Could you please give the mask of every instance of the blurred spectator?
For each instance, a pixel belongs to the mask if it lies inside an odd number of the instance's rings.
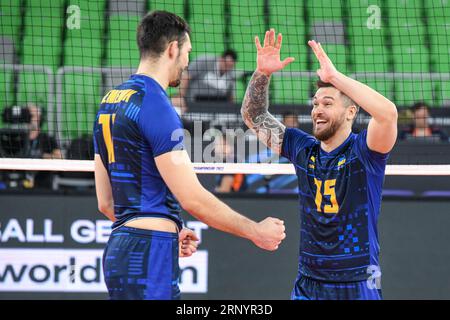
[[[216,177],[216,183],[215,192],[222,193],[238,192],[245,191],[247,186],[246,183],[246,178],[244,174],[221,174]],[[219,160],[225,163],[235,163],[237,159],[235,154],[234,149],[231,143],[234,143],[234,139],[229,141],[224,134],[223,136],[216,137],[215,141],[215,153]]]
[[[30,111],[31,119],[29,126],[29,142],[30,146],[29,153],[29,157],[33,158],[54,159],[62,159],[62,153],[57,143],[56,139],[48,134],[41,131],[43,125],[45,121],[45,116],[41,108],[33,104],[26,105]],[[25,187],[29,188],[34,187],[45,188],[50,189],[52,186],[52,182],[56,172],[48,171],[38,171],[36,172],[27,172],[27,182],[24,183]]]
[[[56,141],[56,139],[46,133],[41,132],[41,128],[42,128],[45,117],[42,112],[41,108],[33,104],[29,104],[28,107],[31,116],[31,120],[29,126],[29,134],[30,152],[29,157],[33,158],[54,159],[62,159],[62,153]]]
[[[2,133],[2,156],[10,157],[56,159],[62,159],[62,153],[55,139],[46,133],[40,132],[45,121],[45,114],[39,106],[30,104],[25,107],[21,107],[15,106],[10,108],[6,108],[3,114],[3,119],[7,126]],[[43,171],[8,171],[1,172],[0,176],[1,184],[0,189],[7,188],[32,188],[36,187],[51,188],[54,173]]]
[[[286,112],[284,113],[283,114],[282,122],[286,127],[291,128],[299,128],[299,126],[298,115],[292,112]]]
[[[413,105],[411,109],[412,111],[412,123],[405,129],[401,130],[399,135],[399,139],[404,140],[414,140],[419,139],[425,141],[437,141],[448,142],[449,140],[447,134],[443,130],[436,126],[430,124],[431,119],[428,105],[423,102],[418,102]]]
[[[199,57],[190,64],[187,72],[185,72],[180,85],[180,90],[178,94],[172,97],[172,103],[175,107],[179,108],[182,114],[187,111],[187,103],[203,101],[222,101],[235,102],[235,96],[236,77],[235,66],[237,59],[237,53],[232,50],[227,50],[219,57],[212,55],[204,55]]]

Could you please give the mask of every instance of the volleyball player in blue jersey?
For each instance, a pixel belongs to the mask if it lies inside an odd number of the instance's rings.
[[[301,222],[298,275],[291,295],[291,299],[381,299],[379,256],[379,246],[377,232],[377,221],[381,204],[381,195],[387,158],[396,141],[397,131],[397,107],[386,98],[367,86],[342,74],[337,70],[320,45],[314,41],[308,42],[320,64],[318,88],[312,100],[311,116],[313,123],[313,136],[298,129],[287,128],[268,112],[268,91],[271,74],[282,69],[295,59],[290,58],[280,61],[281,33],[275,38],[275,30],[266,31],[263,47],[256,36],[257,58],[257,68],[249,84],[241,109],[244,121],[271,149],[290,160],[294,165],[298,178]],[[372,116],[367,129],[355,135],[351,129],[360,106]]]
[[[184,20],[174,14],[162,11],[154,11],[143,18],[137,30],[137,42],[140,53],[140,62],[137,72],[130,76],[129,80],[107,93],[103,99],[95,121],[94,130],[96,188],[99,210],[114,221],[112,233],[105,249],[103,262],[105,281],[111,299],[178,299],[180,295],[178,283],[179,277],[179,242],[181,242],[181,256],[191,255],[196,249],[196,237],[192,232],[182,228],[180,213],[182,207],[199,220],[215,228],[250,240],[263,249],[275,251],[285,236],[284,222],[275,218],[269,218],[257,223],[235,212],[200,185],[184,147],[181,120],[171,105],[165,89],[179,85],[182,74],[188,65],[191,48],[189,27]]]

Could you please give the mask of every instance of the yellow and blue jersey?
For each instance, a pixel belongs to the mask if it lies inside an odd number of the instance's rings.
[[[388,156],[369,149],[366,142],[367,130],[362,131],[358,134],[351,133],[344,143],[329,153],[322,150],[319,141],[301,130],[287,128],[283,139],[282,154],[294,164],[299,184],[300,220],[299,277],[304,276],[319,280],[341,282],[367,280],[375,270],[379,270],[379,245],[377,231],[377,222],[380,210],[385,168]]]
[[[95,120],[94,129],[94,141],[95,153],[99,154],[108,172],[112,188],[116,221],[113,225],[114,229],[133,218],[144,217],[163,217],[175,221],[181,230],[182,224],[180,216],[181,207],[163,180],[157,168],[154,158],[167,152],[184,149],[182,121],[172,106],[165,90],[153,79],[144,75],[132,75],[129,80],[107,93],[103,99]]]

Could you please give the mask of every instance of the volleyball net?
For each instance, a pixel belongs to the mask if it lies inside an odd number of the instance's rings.
[[[293,56],[296,61],[272,76],[269,93],[270,112],[288,127],[297,127],[311,134],[311,99],[316,89],[318,64],[306,41],[313,38],[321,43],[338,70],[370,86],[394,102],[399,109],[399,138],[390,159],[387,174],[424,175],[450,175],[450,152],[448,136],[450,132],[450,0],[308,0],[302,1],[272,0],[5,0],[0,0],[0,113],[0,170],[93,171],[92,127],[102,96],[128,79],[136,70],[140,58],[136,43],[136,28],[141,18],[150,10],[167,10],[184,18],[192,28],[189,79],[182,87],[169,89],[168,93],[184,124],[188,150],[197,173],[294,174],[293,167],[277,158],[248,131],[240,116],[240,107],[249,80],[256,67],[255,34],[262,38],[266,30],[272,28],[283,34],[282,58]],[[366,128],[370,117],[362,109],[354,125],[355,132]],[[226,143],[232,147],[224,147],[224,137],[228,138]]]

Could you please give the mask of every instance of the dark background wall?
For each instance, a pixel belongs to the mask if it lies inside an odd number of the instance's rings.
[[[289,299],[292,286],[296,276],[298,255],[299,229],[297,202],[296,196],[271,196],[265,195],[240,197],[227,196],[222,199],[233,208],[256,220],[260,220],[267,216],[275,216],[285,220],[287,231],[287,237],[277,252],[264,252],[248,241],[211,229],[203,230],[201,249],[208,251],[208,294],[184,294],[183,299]],[[450,262],[450,251],[448,247],[450,240],[450,201],[428,200],[394,200],[384,199],[379,225],[379,233],[381,249],[382,285],[385,299],[450,299],[450,277],[448,273]],[[96,210],[96,202],[94,196],[28,195],[1,194],[0,199],[0,230],[4,231],[6,221],[14,218],[24,223],[25,219],[30,218],[40,221],[45,218],[53,220],[53,228],[55,233],[66,233],[69,224],[78,219],[97,220],[103,218]],[[105,299],[107,295],[102,293],[20,292],[0,292],[0,299]],[[6,242],[0,242],[0,248],[81,248],[86,249],[103,248],[103,244],[94,243],[81,245],[72,241],[68,235],[64,244],[23,243],[13,240]],[[36,223],[36,232],[42,232],[42,227]],[[187,220],[194,220],[186,215]]]

